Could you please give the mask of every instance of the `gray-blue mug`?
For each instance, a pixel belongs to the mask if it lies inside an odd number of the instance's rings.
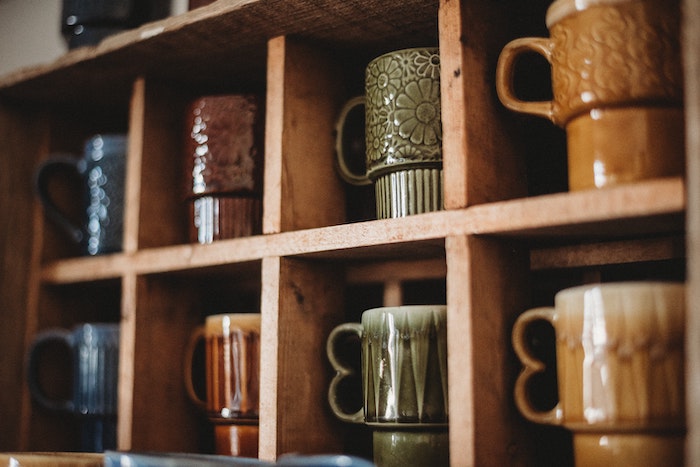
[[[127,138],[124,134],[104,134],[93,136],[85,142],[83,158],[62,154],[57,154],[50,157],[37,168],[35,182],[35,187],[47,217],[58,225],[71,240],[80,245],[85,254],[90,255],[118,252],[122,249],[125,174]],[[77,225],[56,203],[49,190],[49,182],[57,175],[67,171],[77,173],[83,181],[82,218],[81,225]]]
[[[81,450],[88,452],[98,452],[116,448],[116,431],[119,343],[119,325],[107,323],[83,323],[70,330],[57,328],[45,330],[37,334],[28,351],[28,369],[27,373],[29,390],[35,402],[48,410],[71,414],[78,417],[81,431]],[[65,399],[49,396],[39,377],[43,351],[47,351],[54,345],[62,345],[68,347],[72,356],[72,389],[70,398]]]

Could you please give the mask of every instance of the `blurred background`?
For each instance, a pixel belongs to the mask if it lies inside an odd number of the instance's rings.
[[[62,0],[0,0],[0,76],[20,68],[50,62],[68,51],[68,43],[61,33],[62,21]],[[188,11],[188,0],[165,0],[169,9],[169,14],[173,15]]]

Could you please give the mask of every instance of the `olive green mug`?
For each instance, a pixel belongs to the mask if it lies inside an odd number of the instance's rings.
[[[379,467],[408,466],[449,466],[446,305],[417,305],[412,306],[384,307],[371,309],[364,312],[360,323],[347,323],[337,326],[330,334],[327,341],[327,356],[337,374],[330,383],[328,395],[331,409],[339,419],[352,423],[363,423],[373,428],[374,461]],[[343,409],[345,395],[340,388],[344,380],[355,375],[355,370],[342,362],[338,351],[348,336],[358,336],[361,341],[361,362],[363,407],[355,412],[348,412]]]
[[[412,48],[387,53],[376,58],[368,64],[365,74],[365,95],[356,97],[347,102],[339,116],[336,127],[336,153],[339,173],[348,183],[359,185],[374,183],[378,218],[393,218],[443,209],[442,184],[442,140],[439,48]],[[366,169],[358,173],[350,168],[357,166],[357,161],[351,160],[351,152],[353,128],[348,117],[361,105],[365,108],[364,132]]]

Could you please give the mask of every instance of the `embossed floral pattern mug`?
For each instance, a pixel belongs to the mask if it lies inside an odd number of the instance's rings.
[[[545,22],[550,31],[550,38],[521,38],[508,43],[499,56],[496,81],[499,98],[506,107],[514,111],[546,118],[566,130],[568,155],[569,185],[570,190],[597,188],[658,177],[681,175],[684,171],[684,126],[680,34],[679,0],[556,0],[548,9]],[[533,52],[544,56],[551,64],[553,100],[537,102],[520,100],[516,94],[516,60],[524,54]]]
[[[374,59],[368,64],[365,74],[365,95],[349,100],[341,111],[336,128],[337,132],[336,150],[339,172],[346,181],[353,184],[375,184],[377,218],[399,217],[442,209],[442,136],[440,90],[440,67],[439,48],[414,48],[390,52]],[[349,168],[353,166],[346,153],[347,117],[354,108],[365,105],[365,153],[366,171],[357,175]]]

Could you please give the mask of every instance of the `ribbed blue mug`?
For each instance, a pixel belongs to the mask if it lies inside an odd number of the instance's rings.
[[[116,430],[119,346],[119,325],[106,323],[83,323],[70,330],[57,328],[45,330],[37,334],[28,351],[28,383],[30,392],[35,402],[48,410],[71,414],[79,418],[81,433],[81,450],[88,452],[101,452],[107,449],[116,449]],[[49,351],[53,345],[64,345],[70,350],[72,361],[72,386],[71,397],[67,399],[49,396],[39,377],[43,351]]]

